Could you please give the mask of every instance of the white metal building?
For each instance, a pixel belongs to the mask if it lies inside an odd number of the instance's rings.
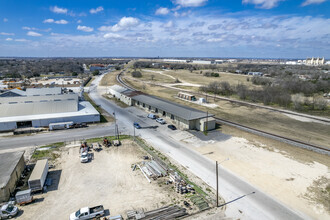
[[[30,89],[26,91],[9,91],[2,97],[0,97],[0,131],[8,131],[25,127],[47,127],[51,123],[72,121],[75,123],[79,123],[86,122],[84,123],[99,122],[100,120],[100,116],[97,110],[87,101],[79,102],[78,95],[73,93],[67,94],[62,94],[61,88],[44,88],[42,89]]]

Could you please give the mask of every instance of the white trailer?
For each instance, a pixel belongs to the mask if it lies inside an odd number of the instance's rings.
[[[71,120],[70,122],[66,122],[54,123],[50,123],[49,126],[49,130],[55,130],[68,129],[74,124]]]
[[[36,164],[28,181],[29,188],[30,188],[32,192],[39,191],[41,191],[43,188],[48,172],[49,167],[48,164],[48,159],[43,159],[45,160],[38,160]]]

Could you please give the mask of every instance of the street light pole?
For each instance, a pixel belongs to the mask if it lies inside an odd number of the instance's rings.
[[[218,162],[217,160],[216,163],[216,207],[219,207],[219,201],[218,197],[219,199],[218,184],[218,164],[222,164],[221,163],[226,161],[230,159],[228,158],[224,160],[219,163]]]
[[[220,206],[219,205],[218,196],[218,161],[216,161],[216,207]]]

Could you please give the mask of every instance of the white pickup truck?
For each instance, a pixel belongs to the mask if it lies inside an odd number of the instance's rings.
[[[82,208],[79,210],[75,212],[70,215],[70,220],[79,220],[84,219],[82,220],[88,219],[99,218],[104,215],[104,209],[103,205],[99,205],[101,206],[96,206],[91,208],[87,207]]]
[[[18,209],[18,208],[11,203],[6,203],[8,204],[3,205],[0,210],[0,218],[1,220],[4,219],[11,218],[17,215],[19,210]]]

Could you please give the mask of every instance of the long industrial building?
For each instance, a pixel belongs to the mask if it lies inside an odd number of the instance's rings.
[[[100,116],[96,109],[87,101],[79,101],[78,94],[72,93],[67,94],[62,92],[62,89],[58,87],[52,88],[32,88],[25,91],[14,89],[1,94],[0,95],[0,131],[10,131],[18,128],[31,127],[48,127],[50,123],[65,122],[71,121],[75,123],[79,123],[86,122],[84,123],[99,122],[100,120]]]
[[[167,120],[169,120],[178,127],[182,129],[197,130],[202,131],[215,129],[216,124],[212,114],[205,112],[192,108],[168,101],[159,98],[154,96],[148,95],[138,91],[133,91],[122,87],[117,85],[109,87],[108,93],[119,100],[130,106],[136,106],[145,110],[148,112],[151,112]]]
[[[17,181],[18,181],[24,169],[25,165],[24,156],[24,152],[9,152],[11,153],[6,153],[0,154],[0,203],[7,201],[10,197],[11,194],[14,193]]]

